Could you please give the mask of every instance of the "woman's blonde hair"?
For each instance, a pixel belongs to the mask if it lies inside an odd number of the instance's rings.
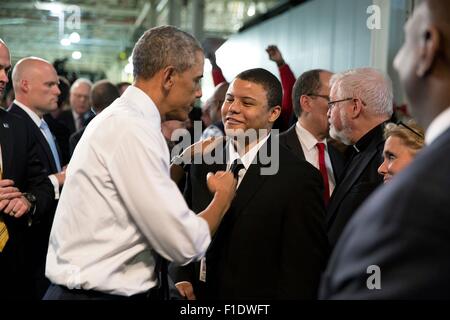
[[[415,155],[423,148],[424,144],[424,131],[417,123],[412,120],[405,123],[401,122],[397,123],[388,123],[385,128],[384,135],[385,139],[393,136],[398,138],[402,141],[405,146],[409,148],[412,154]]]

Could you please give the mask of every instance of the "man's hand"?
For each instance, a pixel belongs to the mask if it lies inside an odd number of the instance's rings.
[[[0,211],[7,207],[11,199],[17,198],[22,196],[22,194],[18,188],[14,187],[14,181],[9,179],[4,179],[0,180]]]
[[[214,174],[210,172],[207,175],[207,184],[208,188],[212,193],[219,194],[228,206],[227,210],[233,199],[236,191],[237,181],[234,176],[232,172],[218,171]]]
[[[9,201],[8,205],[6,207],[3,211],[4,213],[14,217],[19,218],[25,214],[28,213],[31,208],[31,203],[23,196],[18,197],[20,198],[15,198]]]
[[[278,68],[279,67],[285,64],[285,62],[277,46],[273,45],[269,45],[266,49],[266,51],[268,54],[269,55],[269,59],[277,63]]]
[[[194,293],[193,287],[191,283],[186,281],[182,281],[175,284],[176,287],[181,296],[185,297],[188,300],[196,300],[196,297]]]
[[[62,171],[55,174],[55,176],[57,179],[58,183],[60,187],[64,185],[65,180],[66,176],[66,172],[67,166],[64,166],[62,169]]]

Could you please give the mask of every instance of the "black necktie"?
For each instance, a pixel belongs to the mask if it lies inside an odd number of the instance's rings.
[[[233,173],[235,178],[238,179],[239,177],[239,172],[240,170],[245,168],[241,160],[239,159],[235,159],[232,163],[230,167],[230,171]]]

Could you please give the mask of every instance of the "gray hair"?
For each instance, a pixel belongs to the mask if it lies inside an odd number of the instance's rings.
[[[352,97],[361,99],[365,104],[368,111],[374,115],[379,116],[386,116],[391,117],[393,110],[393,97],[392,82],[389,77],[380,71],[374,68],[357,68],[333,75],[330,81],[330,86],[333,87],[332,91],[336,90],[339,94],[339,99],[343,99]]]
[[[168,66],[173,66],[176,72],[184,72],[196,64],[196,58],[195,54],[199,51],[203,52],[201,45],[192,35],[172,26],[162,26],[147,30],[141,37],[136,44],[133,50],[132,56],[133,64],[133,74],[135,78],[150,79],[160,70]]]
[[[85,84],[92,88],[93,84],[89,79],[83,78],[79,78],[73,83],[70,89],[70,91],[71,93],[74,89],[75,88],[81,84]]]

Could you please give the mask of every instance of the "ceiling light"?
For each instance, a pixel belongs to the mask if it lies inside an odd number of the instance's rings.
[[[76,60],[77,60],[81,59],[82,55],[83,54],[79,51],[74,51],[72,54],[72,58]]]
[[[60,44],[63,46],[69,46],[71,44],[71,40],[67,38],[64,38],[60,40]]]
[[[78,43],[80,40],[80,35],[76,32],[74,32],[70,34],[69,38],[71,42],[72,43]]]

